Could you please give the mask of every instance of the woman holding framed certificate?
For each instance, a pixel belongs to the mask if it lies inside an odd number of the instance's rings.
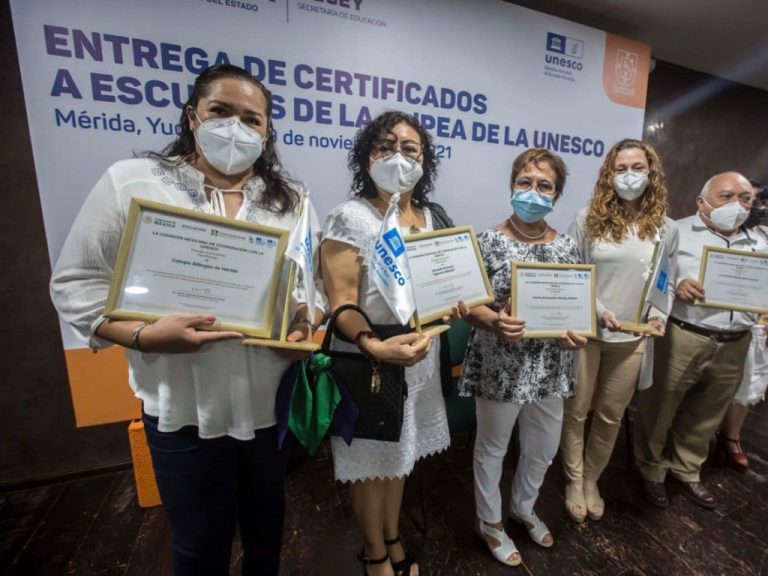
[[[188,272],[171,277],[181,287],[166,293],[162,305],[174,306],[168,295],[176,293],[202,306],[212,301],[222,302],[233,296],[224,289],[247,286],[239,276],[253,271],[235,267],[241,254],[259,254],[276,245],[236,226],[264,225],[281,234],[294,228],[302,205],[316,223],[316,215],[298,186],[281,174],[272,131],[272,96],[268,89],[247,71],[230,65],[216,65],[200,74],[182,111],[179,136],[160,153],[112,164],[88,196],[69,234],[55,268],[51,283],[52,298],[62,318],[72,325],[79,338],[95,350],[117,344],[126,347],[130,385],[143,404],[143,420],[161,499],[172,530],[175,575],[227,574],[236,528],[242,537],[244,574],[278,574],[284,506],[284,452],[278,449],[274,404],[280,378],[296,353],[241,345],[241,333],[210,329],[217,318],[208,313],[164,315],[152,323],[104,318],[105,305],[132,199],[165,206],[165,212],[142,216],[142,224],[156,226],[156,232],[147,236],[152,248],[131,247],[131,259],[145,259],[143,278],[125,288],[126,293],[151,295],[173,274],[171,269],[157,269],[158,255],[168,255],[168,262],[182,262]],[[303,340],[311,336],[301,288],[294,293],[296,314],[288,340]],[[215,268],[221,273],[209,279],[194,270]],[[253,303],[243,303],[241,314],[247,319]],[[323,293],[317,279],[318,299],[323,307]],[[171,210],[186,209],[181,220]],[[205,229],[213,221],[218,228]]]
[[[635,391],[647,342],[636,323],[628,334],[622,325],[642,310],[649,326],[658,333],[663,334],[667,315],[674,295],[667,287],[673,285],[678,236],[674,222],[666,216],[667,193],[660,159],[651,145],[627,138],[614,145],[605,158],[589,206],[578,212],[569,233],[580,246],[586,262],[597,266],[597,311],[600,324],[597,335],[580,353],[578,380],[575,397],[566,401],[561,452],[567,481],[565,494],[566,512],[575,521],[598,520],[604,515],[605,505],[597,486],[597,480],[610,459],[624,412]],[[647,284],[663,254],[670,264],[659,281],[663,302],[646,312]],[[585,422],[593,400],[596,396],[590,435],[585,439]]]
[[[339,436],[331,439],[336,480],[348,482],[353,511],[364,538],[364,545],[359,557],[366,574],[408,576],[418,574],[418,567],[405,552],[399,533],[399,518],[405,480],[417,460],[448,448],[450,439],[440,379],[439,343],[411,332],[385,338],[355,310],[345,310],[339,315],[336,325],[349,342],[335,340],[334,347],[338,351],[363,352],[374,363],[384,362],[404,366],[407,389],[399,440],[395,443],[356,437],[348,446]],[[401,234],[452,227],[452,223],[440,206],[428,200],[428,194],[433,190],[437,159],[431,137],[412,115],[393,111],[380,115],[358,133],[349,157],[349,166],[353,174],[352,199],[334,208],[325,222],[321,250],[322,274],[332,310],[351,303],[365,311],[374,325],[384,325],[388,329],[399,323],[372,277],[372,261],[383,218],[394,194],[400,194],[399,221]]]
[[[512,486],[509,517],[523,526],[539,546],[550,547],[554,542],[550,531],[534,512],[541,484],[559,445],[564,399],[572,395],[575,377],[574,350],[586,344],[586,339],[569,329],[560,337],[526,338],[526,319],[510,316],[510,301],[513,261],[578,266],[583,262],[578,246],[569,236],[555,232],[544,219],[563,192],[567,170],[562,160],[547,149],[528,149],[514,160],[511,177],[512,215],[499,225],[480,233],[478,241],[495,299],[492,304],[477,306],[468,311],[462,302],[455,314],[473,325],[466,355],[459,395],[476,397],[477,434],[474,452],[475,499],[477,518],[475,530],[487,545],[494,558],[506,565],[520,565],[521,557],[514,543],[504,530],[500,484],[503,462],[515,423],[519,421],[521,452]],[[591,307],[591,302],[579,302],[578,306]]]

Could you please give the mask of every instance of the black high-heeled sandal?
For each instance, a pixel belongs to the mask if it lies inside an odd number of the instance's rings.
[[[385,544],[387,547],[396,545],[396,544],[400,543],[404,553],[404,558],[398,562],[394,562],[391,564],[396,576],[409,576],[411,567],[416,564],[415,559],[409,555],[404,545],[402,546],[400,534],[395,539],[385,540]]]
[[[368,576],[367,566],[371,565],[375,565],[382,564],[389,560],[389,554],[385,554],[382,558],[376,559],[371,559],[365,556],[364,547],[363,547],[357,557],[358,561],[363,565],[363,575]]]

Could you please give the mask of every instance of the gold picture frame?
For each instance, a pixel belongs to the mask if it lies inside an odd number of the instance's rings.
[[[262,254],[256,246],[272,254],[263,313],[255,322],[217,321],[206,329],[213,330],[232,330],[255,338],[269,338],[272,333],[282,265],[289,234],[286,230],[194,211],[142,198],[133,198],[128,212],[127,219],[121,240],[104,312],[107,318],[153,322],[171,313],[208,314],[218,315],[213,311],[204,309],[213,301],[224,298],[210,294],[223,285],[207,278],[175,274],[169,271],[176,268],[218,271],[226,270],[229,275],[241,271],[209,263],[214,260],[227,258],[224,254]],[[168,303],[154,305],[150,302],[141,308],[126,306],[126,280],[137,276],[133,271],[134,264],[140,269],[139,259],[148,255],[136,254],[138,244],[145,250],[153,245],[145,236],[149,232],[149,238],[160,237],[154,242],[179,242],[184,254],[165,262],[166,268],[148,269],[159,284],[177,282],[190,284],[191,290],[178,297],[207,303],[196,307],[181,305],[170,310]],[[242,290],[239,284],[223,282],[232,286],[232,291]],[[158,250],[154,257],[162,260],[162,250]],[[134,292],[140,288],[149,293],[149,288],[138,286]],[[206,288],[193,287],[196,281]],[[203,236],[214,240],[203,240]]]
[[[525,270],[531,270],[534,277],[536,272],[548,271],[557,274],[561,272],[576,271],[589,275],[589,293],[588,302],[589,319],[583,324],[589,328],[580,328],[573,330],[576,334],[594,339],[597,332],[596,307],[596,271],[594,265],[584,264],[569,264],[511,261],[511,280],[510,313],[514,317],[520,317],[520,307],[518,301],[519,293],[518,280],[518,272]],[[523,338],[550,338],[562,336],[570,329],[548,330],[538,330],[527,328]],[[529,319],[521,318],[526,321]]]
[[[753,260],[764,262],[765,274],[768,278],[768,253],[764,253],[710,246],[704,246],[702,253],[698,282],[705,290],[705,300],[696,299],[694,303],[700,306],[718,308],[737,311],[764,314],[768,313],[768,283],[757,281],[755,285],[755,293],[763,294],[765,298],[765,304],[756,306],[742,303],[736,303],[718,299],[712,299],[707,296],[707,270],[711,267],[709,261],[711,255],[722,255],[736,259],[743,263]]]
[[[422,241],[445,239],[449,246],[453,244],[462,245],[469,242],[473,248],[477,269],[472,272],[480,274],[485,291],[485,295],[480,297],[474,297],[464,302],[469,308],[493,302],[495,298],[491,287],[479,247],[476,235],[471,225],[455,227],[408,235],[404,239],[406,248]],[[454,305],[461,299],[460,297],[449,306],[436,310],[431,306],[429,314],[423,314],[418,309],[418,296],[417,299],[417,313],[415,318],[411,320],[411,326],[426,324],[441,319],[445,316],[450,316]],[[413,258],[409,253],[409,260],[412,278],[414,274],[414,263]],[[473,283],[477,284],[476,276]],[[451,241],[452,236],[456,239]]]

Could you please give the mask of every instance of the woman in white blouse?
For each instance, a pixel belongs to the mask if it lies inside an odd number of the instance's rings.
[[[196,80],[194,89],[182,111],[180,135],[161,153],[115,163],[99,180],[84,203],[61,252],[51,280],[51,296],[62,318],[72,326],[81,340],[95,350],[117,344],[127,348],[130,385],[143,404],[143,418],[161,498],[172,529],[175,575],[227,574],[234,535],[237,528],[243,539],[243,574],[277,574],[282,540],[284,455],[278,448],[274,404],[280,377],[289,364],[291,354],[242,345],[237,332],[204,330],[216,320],[212,315],[169,315],[153,323],[104,319],[103,310],[131,198],[141,197],[196,211],[288,229],[294,228],[302,198],[301,190],[281,174],[272,135],[272,93],[244,69],[219,64],[206,70]],[[311,336],[305,305],[299,305],[288,339],[301,340]],[[308,201],[305,206],[317,220]]]
[[[447,448],[450,438],[441,387],[438,354],[439,342],[420,337],[414,332],[384,339],[377,335],[361,315],[352,309],[339,314],[338,327],[352,344],[339,342],[338,346],[362,351],[379,361],[403,365],[408,391],[404,404],[401,434],[398,443],[355,438],[348,447],[339,437],[331,438],[336,479],[348,483],[353,511],[363,534],[364,546],[359,558],[366,574],[373,576],[416,576],[419,568],[406,553],[400,540],[398,525],[405,480],[417,460]],[[371,257],[383,218],[393,194],[401,193],[399,218],[403,234],[448,227],[453,224],[440,206],[428,200],[436,173],[437,160],[430,136],[414,117],[396,110],[380,115],[358,133],[348,161],[353,174],[352,191],[354,198],[333,209],[324,224],[321,251],[322,273],[331,308],[335,309],[345,304],[356,304],[365,311],[374,324],[395,324],[397,320],[370,276]]]
[[[578,212],[569,232],[580,246],[586,262],[596,265],[599,325],[597,338],[590,340],[580,355],[576,393],[572,399],[566,400],[561,449],[566,478],[565,500],[567,513],[575,521],[598,520],[604,515],[605,505],[596,483],[609,460],[617,437],[624,412],[636,389],[647,341],[643,334],[621,332],[621,320],[633,321],[641,300],[644,283],[651,266],[656,241],[660,241],[670,258],[669,283],[674,279],[678,237],[674,222],[666,216],[667,194],[661,162],[652,146],[636,140],[626,139],[615,144],[604,159],[589,207]],[[667,314],[673,295],[671,289],[665,311],[651,306],[644,319],[659,332],[664,333]],[[585,421],[595,396],[593,419],[589,435],[585,440]]]

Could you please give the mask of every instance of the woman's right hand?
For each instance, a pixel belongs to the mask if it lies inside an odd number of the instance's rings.
[[[504,308],[499,313],[494,323],[494,332],[500,339],[511,342],[518,342],[523,338],[525,331],[525,321],[521,319],[515,318],[508,314],[508,308]]]
[[[186,353],[198,351],[204,344],[224,340],[244,338],[242,334],[232,331],[211,331],[202,329],[213,324],[217,319],[212,315],[169,315],[143,328],[139,336],[139,345],[142,352],[151,353]]]
[[[611,331],[619,330],[621,327],[621,323],[613,312],[609,310],[605,310],[601,316],[601,321],[604,327]]]
[[[382,341],[375,339],[367,338],[361,344],[368,353],[379,361],[407,367],[413,366],[425,358],[431,347],[431,338],[412,333],[394,336]]]

